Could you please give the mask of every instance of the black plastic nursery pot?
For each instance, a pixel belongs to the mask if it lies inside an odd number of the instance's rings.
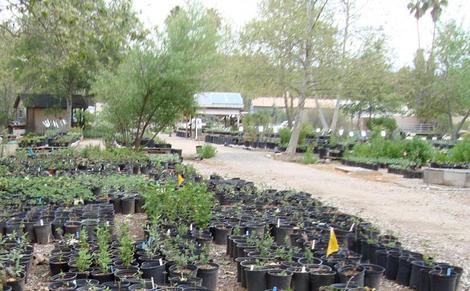
[[[51,257],[49,260],[50,272],[52,276],[57,274],[62,273],[68,272],[69,268],[68,263],[68,257]]]
[[[332,270],[328,271],[323,270],[321,271],[310,271],[309,273],[310,285],[311,291],[319,291],[320,287],[327,286],[331,285],[331,284],[335,283],[336,273],[337,272]]]
[[[275,286],[278,290],[285,290],[290,288],[293,273],[291,271],[285,270],[269,270],[267,274],[267,288],[272,290]]]
[[[412,261],[411,263],[412,267],[410,277],[410,283],[409,287],[415,289],[428,291],[430,281],[429,278],[429,273],[433,268],[435,266],[427,266],[424,261]]]
[[[245,267],[246,281],[246,285],[247,291],[256,291],[265,290],[267,287],[266,279],[267,275],[268,269],[264,268],[255,268],[247,267],[246,269]]]
[[[101,283],[110,282],[114,280],[114,274],[110,272],[108,273],[104,273],[97,271],[92,271],[89,278],[97,280]]]
[[[404,286],[409,286],[410,283],[411,267],[410,257],[406,255],[403,255],[399,257],[398,269],[396,278],[396,282],[401,285]]]
[[[182,267],[175,265],[170,266],[169,268],[169,272],[171,277],[179,277],[192,278],[196,277],[198,268],[196,265],[189,264],[187,265]]]
[[[386,269],[378,265],[368,264],[362,264],[361,266],[365,268],[365,273],[364,286],[366,287],[378,289],[379,288],[382,277]]]
[[[306,268],[298,267],[294,267],[296,268],[288,268],[289,271],[293,273],[292,278],[291,285],[293,289],[293,290],[300,291],[309,291],[310,289],[309,274]]]
[[[51,282],[53,283],[49,284],[48,289],[51,291],[58,290],[63,291],[67,291],[76,290],[76,282],[70,281],[61,281],[57,282]]]
[[[387,254],[387,262],[385,275],[388,280],[396,280],[397,275],[398,271],[399,260],[400,252],[396,251],[389,251]]]
[[[121,198],[121,213],[125,215],[134,214],[135,212],[135,197],[133,196],[128,196]]]
[[[51,239],[52,233],[51,223],[44,223],[42,224],[35,224],[33,227],[34,231],[35,239],[38,244],[47,244],[49,243]]]
[[[11,280],[7,281],[7,286],[9,286],[10,287],[12,291],[21,291],[25,290],[25,274],[23,273],[21,273],[19,277],[15,278],[15,280]]]
[[[360,287],[364,287],[365,272],[365,268],[361,266],[357,266],[349,265],[350,266],[345,266],[339,269],[338,268],[338,273],[339,281],[342,283],[347,283],[349,282],[355,284]]]
[[[217,225],[211,228],[211,229],[213,236],[214,240],[213,240],[215,244],[219,245],[223,245],[227,244],[227,239],[232,229],[224,226],[225,225]]]
[[[155,284],[164,284],[165,282],[165,263],[161,264],[157,261],[153,261],[147,262],[144,261],[141,266],[140,269],[142,272],[142,278],[146,279],[150,279],[153,278]]]
[[[457,273],[453,271],[448,272],[445,268],[444,270],[433,270],[429,272],[430,284],[430,291],[452,291],[456,290],[457,282]]]
[[[217,288],[218,276],[219,265],[214,263],[210,263],[206,265],[199,265],[197,271],[197,277],[202,278],[202,286],[207,288],[209,290],[216,290]]]
[[[246,283],[246,269],[248,269],[252,267],[250,266],[256,264],[256,260],[252,258],[248,257],[242,258],[244,257],[242,257],[235,259],[241,259],[239,265],[239,270],[237,270],[237,279],[240,278],[241,286],[244,288],[246,288],[247,284]]]

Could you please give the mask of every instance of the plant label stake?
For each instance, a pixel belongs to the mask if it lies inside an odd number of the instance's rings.
[[[43,219],[40,220],[40,225],[43,226],[44,224]]]
[[[254,265],[251,265],[250,267],[250,271],[253,271],[254,269]]]
[[[302,266],[302,268],[301,272],[304,273],[306,272],[306,267],[304,266]]]
[[[153,275],[151,278],[152,289],[155,289],[155,285]]]
[[[316,240],[312,240],[311,250],[314,250],[315,246]]]
[[[447,276],[451,276],[452,270],[452,268],[448,268],[447,271]]]
[[[166,234],[168,235],[166,236],[170,236],[171,232],[170,229],[168,229]]]
[[[279,218],[277,220],[277,228],[281,227],[280,226],[280,222],[281,222]]]
[[[353,223],[350,228],[349,232],[352,232],[355,226],[355,223]]]
[[[189,229],[192,233],[193,230],[193,226],[194,225],[190,224]]]
[[[163,261],[161,257],[159,260],[160,267],[162,264],[163,266]]]

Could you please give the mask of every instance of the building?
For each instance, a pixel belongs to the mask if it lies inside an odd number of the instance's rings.
[[[251,105],[251,110],[254,112],[265,109],[277,108],[284,109],[285,107],[285,99],[282,97],[258,97],[253,99]],[[336,105],[336,99],[319,99],[318,101],[321,107],[327,109],[334,109]],[[316,103],[314,98],[306,98],[304,108],[307,110],[316,108]],[[295,108],[298,108],[299,98],[294,98],[292,101],[292,106]],[[291,97],[288,100],[290,106]]]
[[[195,95],[197,106],[196,115],[207,119],[214,118],[222,119],[227,120],[232,119],[237,121],[237,125],[239,123],[240,117],[243,111],[244,107],[243,99],[240,93],[230,92],[203,92]]]
[[[19,94],[14,104],[16,119],[10,125],[11,131],[21,132],[21,130],[34,133],[43,134],[49,128],[66,128],[64,125],[63,120],[68,121],[67,115],[66,102],[65,98],[59,98],[50,94]],[[72,118],[77,110],[84,110],[93,104],[93,98],[89,96],[73,95],[72,102]]]

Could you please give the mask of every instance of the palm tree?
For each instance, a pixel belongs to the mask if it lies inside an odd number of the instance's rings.
[[[431,57],[433,54],[435,44],[435,40],[437,25],[437,23],[442,13],[444,6],[445,8],[448,4],[448,0],[424,0],[422,6],[423,12],[424,14],[427,10],[431,9],[431,14],[434,27],[433,28],[433,34],[431,52]]]
[[[412,0],[408,3],[407,7],[411,14],[413,14],[416,19],[417,32],[418,38],[418,50],[422,49],[421,48],[420,35],[419,21],[420,19],[424,14],[426,10],[423,9],[425,0]]]

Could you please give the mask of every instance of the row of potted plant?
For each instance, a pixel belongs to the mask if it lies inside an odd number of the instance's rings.
[[[278,191],[271,189],[260,191],[250,183],[239,179],[226,180],[213,176],[210,182],[210,188],[221,205],[214,208],[211,228],[215,243],[227,245],[227,252],[237,263],[238,281],[249,290],[263,290],[275,287],[284,290],[291,287],[295,290],[318,290],[322,286],[329,286],[335,290],[361,290],[366,287],[378,288],[382,275],[400,284],[424,291],[435,290],[456,290],[462,272],[462,268],[444,263],[439,263],[421,254],[404,249],[396,237],[387,234],[381,235],[378,229],[363,219],[340,212],[335,208],[326,206],[306,193],[291,191]],[[331,255],[326,255],[330,237],[330,228],[334,228],[341,250]]]

